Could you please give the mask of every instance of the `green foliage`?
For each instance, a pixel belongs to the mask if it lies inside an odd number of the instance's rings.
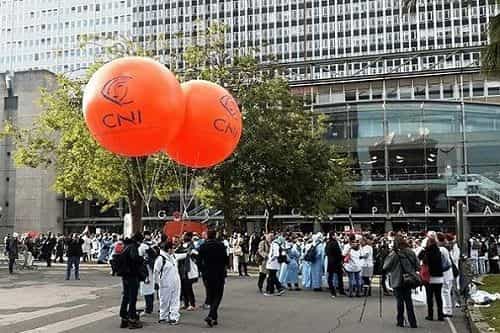
[[[12,123],[7,123],[4,128],[4,134],[9,135],[14,139],[17,147],[14,157],[16,165],[34,168],[44,168],[53,167],[56,173],[55,190],[78,201],[89,200],[96,200],[108,208],[121,200],[125,200],[131,209],[135,207],[142,212],[143,203],[147,206],[153,197],[164,199],[176,186],[175,179],[169,171],[170,161],[163,153],[144,159],[124,158],[107,152],[95,141],[88,130],[83,117],[82,108],[83,87],[100,64],[97,64],[90,69],[86,77],[79,79],[71,79],[65,76],[58,76],[55,90],[43,90],[41,96],[41,105],[43,111],[32,127],[27,129],[17,128]],[[142,221],[134,220],[138,230]]]
[[[203,34],[197,36],[195,44],[188,46],[182,57],[187,69],[178,73],[181,80],[204,79],[218,83],[232,92],[241,105],[244,121],[243,137],[235,153],[226,162],[202,172],[197,182],[196,194],[207,205],[223,210],[228,225],[237,221],[240,215],[266,209],[272,214],[285,207],[299,209],[303,213],[320,215],[346,203],[350,196],[346,184],[348,172],[345,161],[324,138],[324,121],[304,109],[304,99],[292,93],[286,81],[275,68],[261,69],[251,56],[231,56],[224,48],[224,26],[214,24]],[[56,90],[43,91],[41,102],[44,111],[30,129],[15,128],[11,123],[5,126],[4,133],[15,139],[17,146],[15,160],[18,166],[41,167],[54,167],[56,171],[55,190],[77,200],[93,199],[102,202],[107,207],[123,199],[127,201],[139,229],[143,202],[148,203],[152,197],[163,199],[168,197],[172,190],[183,185],[176,168],[168,157],[162,154],[136,159],[118,157],[102,149],[92,137],[85,124],[81,108],[83,88],[93,72],[107,59],[128,55],[149,55],[148,50],[127,39],[101,41],[90,35],[81,37],[82,43],[105,43],[105,58],[90,68],[87,76],[80,79],[70,79],[64,76],[59,76]],[[178,58],[169,62],[179,63]]]
[[[274,67],[264,72],[253,58],[248,56],[232,56],[224,50],[222,33],[224,29],[220,26],[213,26],[202,39],[201,45],[193,45],[186,50],[184,57],[189,70],[184,73],[183,79],[199,78],[215,82],[225,87],[232,92],[241,105],[244,121],[243,135],[237,150],[227,161],[206,171],[201,182],[203,187],[197,193],[207,205],[223,209],[226,223],[234,223],[240,214],[262,212],[266,209],[272,214],[285,207],[294,207],[304,213],[321,214],[332,210],[337,206],[344,206],[349,198],[349,192],[345,185],[348,173],[345,161],[324,138],[323,122],[304,109],[304,100],[299,96],[293,94],[286,80],[280,76]]]

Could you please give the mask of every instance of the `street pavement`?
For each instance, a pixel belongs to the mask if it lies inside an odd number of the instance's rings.
[[[383,297],[382,319],[379,315],[378,287],[374,291],[374,296],[368,299],[364,316],[360,323],[360,318],[364,298],[353,298],[339,297],[332,299],[327,292],[298,291],[288,292],[280,297],[264,297],[256,291],[256,278],[243,278],[229,276],[219,316],[219,326],[215,328],[207,328],[203,321],[207,311],[182,312],[180,325],[176,327],[157,324],[158,319],[157,315],[143,318],[144,328],[138,332],[167,332],[199,333],[216,331],[221,332],[234,332],[271,333],[275,332],[298,333],[347,333],[368,332],[372,333],[393,332],[407,332],[464,333],[470,331],[466,328],[462,312],[457,310],[452,322],[430,322],[423,319],[425,315],[425,307],[420,306],[416,308],[419,329],[397,328],[395,324],[395,303],[392,297]],[[10,276],[5,268],[0,268],[0,333],[57,333],[61,332],[84,333],[102,332],[109,333],[117,333],[127,331],[119,328],[120,278],[110,276],[108,267],[95,265],[83,265],[80,281],[64,281],[64,265],[57,265],[51,268],[44,268],[34,271],[22,271]],[[201,283],[197,283],[195,292],[198,305],[203,301],[204,293]],[[143,306],[142,300],[138,307]]]

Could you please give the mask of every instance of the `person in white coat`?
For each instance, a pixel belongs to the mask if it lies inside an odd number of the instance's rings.
[[[451,257],[450,253],[446,247],[446,236],[442,233],[438,233],[437,236],[438,243],[442,258],[444,268],[448,268],[443,271],[443,285],[442,289],[443,313],[444,317],[452,317],[453,313],[452,293],[453,281],[454,281],[453,270],[451,264]]]
[[[86,262],[91,261],[92,241],[92,239],[87,235],[89,234],[84,234],[83,238],[82,236],[83,242],[82,246],[83,258],[83,262]]]
[[[178,270],[178,261],[186,258],[186,253],[178,254],[174,254],[172,242],[167,242],[160,245],[160,254],[155,261],[154,270],[155,286],[158,290],[160,307],[159,323],[166,324],[176,325],[179,323],[180,315],[179,311],[180,307],[180,300],[181,282]]]
[[[274,295],[275,286],[278,292],[278,296],[282,295],[285,291],[285,288],[283,288],[278,279],[277,274],[281,266],[281,264],[278,259],[280,256],[280,251],[281,247],[284,242],[284,237],[278,236],[271,243],[268,257],[266,267],[268,271],[267,287],[267,291],[263,296],[270,296]]]

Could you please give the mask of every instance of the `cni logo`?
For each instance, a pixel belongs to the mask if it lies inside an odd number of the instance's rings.
[[[128,89],[128,82],[133,78],[129,76],[118,76],[106,82],[106,83],[101,91],[103,97],[112,102],[120,106],[120,107],[127,104],[133,103],[133,100],[127,99]]]
[[[220,102],[229,115],[234,118],[237,118],[238,112],[239,109],[237,104],[233,98],[229,95],[224,95],[224,96],[220,98]]]

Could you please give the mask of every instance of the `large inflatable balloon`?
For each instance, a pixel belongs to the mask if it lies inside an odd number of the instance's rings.
[[[203,168],[212,166],[221,162],[231,155],[239,142],[242,132],[242,117],[237,103],[228,91],[217,84],[201,80],[194,80],[181,84],[185,97],[186,105],[186,120],[181,130],[176,138],[166,145],[165,152],[173,159],[183,165],[194,168]]]
[[[91,78],[84,91],[83,104],[84,117],[90,131],[99,144],[113,153],[133,157],[150,155],[159,151],[178,134],[185,119],[185,109],[184,96],[179,83],[176,78],[166,67],[151,59],[140,57],[128,57],[115,60],[102,66]]]

